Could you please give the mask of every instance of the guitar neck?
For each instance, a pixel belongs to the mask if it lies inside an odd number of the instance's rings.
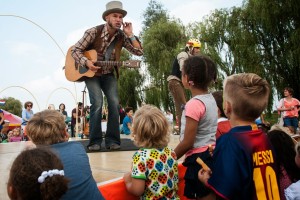
[[[94,63],[96,66],[109,66],[107,67],[114,66],[122,66],[123,65],[123,61],[98,61]]]

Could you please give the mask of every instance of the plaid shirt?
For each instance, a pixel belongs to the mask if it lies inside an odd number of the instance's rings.
[[[96,37],[97,33],[97,29],[98,28],[94,27],[89,29],[85,32],[83,37],[77,42],[72,50],[72,56],[78,64],[79,62],[81,66],[85,66],[85,62],[89,59],[84,56],[84,52],[89,46],[89,45],[93,43]],[[122,31],[117,31],[109,41],[109,34],[107,28],[107,24],[105,24],[102,31],[100,38],[102,39],[102,43],[101,52],[103,52],[103,58],[107,49],[110,44],[118,34],[124,34],[124,32]],[[128,50],[131,53],[135,55],[139,56],[143,55],[143,49],[141,49],[133,47],[132,43],[131,43],[130,39],[125,36],[124,37],[124,38],[122,46]],[[108,67],[104,67],[102,73],[103,74],[107,74],[113,72],[113,68]],[[115,61],[116,60],[115,55],[115,48],[112,52],[109,60],[111,61]]]

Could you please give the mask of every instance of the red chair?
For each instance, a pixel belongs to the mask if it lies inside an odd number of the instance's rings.
[[[101,185],[98,186],[98,188],[101,192],[104,198],[108,200],[125,200],[123,199],[130,200],[137,200],[140,198],[138,197],[133,195],[127,192],[127,191],[123,178],[118,179],[118,180]],[[183,163],[179,163],[178,166],[179,173],[178,171],[179,179],[179,187],[178,194],[181,200],[187,200],[187,198],[183,196],[184,192],[184,184],[185,186],[184,180],[184,176],[186,169],[182,164]]]

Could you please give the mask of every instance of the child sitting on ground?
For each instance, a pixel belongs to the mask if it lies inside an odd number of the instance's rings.
[[[123,120],[122,134],[123,133],[126,135],[130,135],[132,127],[132,123],[133,119],[132,120],[133,112],[133,108],[131,107],[126,107],[125,110],[126,115],[124,119]]]
[[[18,142],[22,141],[22,138],[20,134],[20,128],[17,128],[13,129],[13,136],[10,137],[9,142]]]
[[[68,189],[68,179],[64,175],[64,170],[63,165],[59,158],[50,149],[42,148],[34,148],[22,152],[17,156],[12,165],[7,186],[7,191],[8,195],[12,200],[17,199],[28,200],[32,199],[55,200],[59,199],[65,194]]]
[[[254,199],[280,199],[277,177],[278,171],[276,165],[277,162],[275,153],[265,133],[255,124],[255,120],[265,109],[268,103],[270,88],[268,82],[257,75],[252,73],[241,73],[232,75],[226,78],[223,85],[224,91],[223,90],[224,112],[229,119],[232,127],[230,131],[220,137],[217,141],[213,156],[214,161],[210,169],[205,170],[202,168],[198,174],[199,180],[223,199],[251,200]]]
[[[13,131],[11,130],[9,130],[7,134],[6,140],[5,138],[2,142],[3,143],[8,143],[10,139],[13,135]]]
[[[134,115],[133,127],[134,143],[140,148],[133,156],[131,171],[124,175],[124,179],[128,192],[137,196],[140,196],[140,199],[169,199],[176,200],[180,198],[177,193],[178,187],[178,165],[176,156],[173,150],[167,147],[171,130],[168,122],[165,116],[157,107],[146,105],[140,108]]]
[[[93,177],[90,166],[89,159],[85,150],[82,144],[78,142],[68,142],[68,134],[66,130],[65,122],[63,117],[58,111],[54,110],[47,110],[34,114],[27,124],[26,129],[28,136],[33,143],[38,146],[48,146],[56,153],[57,153],[63,164],[65,169],[65,176],[70,180],[69,184],[69,188],[67,192],[61,199],[95,199],[100,200],[104,199],[98,188],[96,183]]]

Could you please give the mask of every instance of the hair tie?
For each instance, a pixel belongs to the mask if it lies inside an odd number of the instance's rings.
[[[190,83],[188,84],[194,86],[194,82],[192,81],[187,82]]]
[[[40,174],[42,175],[38,177],[38,181],[39,183],[43,183],[47,177],[52,177],[53,175],[57,175],[64,176],[64,170],[52,169],[54,170],[44,171]]]

